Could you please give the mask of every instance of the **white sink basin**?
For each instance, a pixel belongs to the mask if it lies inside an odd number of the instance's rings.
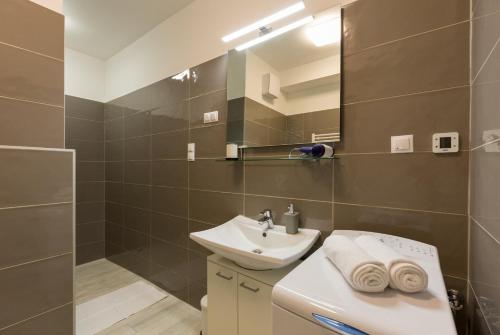
[[[287,234],[284,226],[275,225],[273,229],[267,231],[267,236],[263,236],[263,227],[257,221],[241,215],[239,215],[226,223],[211,229],[203,231],[190,233],[190,238],[213,252],[233,261],[242,267],[257,270],[264,270],[284,267],[294,262],[304,255],[313,245],[318,238],[320,234],[319,230],[308,229],[299,229],[298,234]]]

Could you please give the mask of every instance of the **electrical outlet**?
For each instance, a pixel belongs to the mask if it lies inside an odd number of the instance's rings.
[[[210,123],[217,122],[218,120],[218,111],[211,111],[213,112],[208,112],[204,113],[203,121],[206,125],[206,123]]]

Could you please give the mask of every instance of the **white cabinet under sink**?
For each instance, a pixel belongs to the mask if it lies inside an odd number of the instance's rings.
[[[271,294],[274,285],[300,263],[298,261],[284,268],[264,271],[258,271],[245,269],[218,255],[211,255],[207,259],[208,303],[208,334],[213,335],[272,335]]]

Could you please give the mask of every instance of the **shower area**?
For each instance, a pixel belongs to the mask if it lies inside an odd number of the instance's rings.
[[[200,300],[206,293],[206,251],[189,240],[189,233],[210,227],[212,223],[197,218],[204,209],[200,207],[200,192],[190,188],[189,180],[198,178],[198,166],[204,167],[220,154],[220,148],[224,149],[225,127],[223,120],[207,127],[202,124],[203,111],[207,109],[217,110],[224,116],[226,112],[226,57],[224,56],[165,79],[109,102],[105,103],[69,96],[65,100],[66,148],[76,150],[76,269],[75,273],[77,314],[77,333],[86,334],[86,324],[95,326],[98,322],[85,314],[87,309],[96,310],[104,305],[98,301],[104,296],[127,290],[131,285],[132,295],[146,294],[143,290],[149,290],[154,300],[146,309],[158,317],[161,310],[169,309],[158,322],[169,330],[180,322],[185,334],[198,333]],[[197,165],[190,167],[185,157],[188,142],[197,142]],[[182,317],[169,323],[172,313],[169,308],[175,308]],[[121,321],[112,327],[133,327]],[[154,323],[148,322],[148,327],[159,327]],[[190,199],[198,204],[190,207]],[[160,291],[151,290],[152,283]]]

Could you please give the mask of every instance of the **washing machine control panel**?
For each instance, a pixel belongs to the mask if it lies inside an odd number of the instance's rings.
[[[344,230],[337,230],[336,233],[350,237],[355,238],[362,235],[371,235],[377,238],[384,243],[388,245],[400,253],[404,255],[413,257],[429,261],[438,261],[438,255],[436,247],[431,245],[416,241],[396,236],[379,233],[369,232],[356,231]]]

